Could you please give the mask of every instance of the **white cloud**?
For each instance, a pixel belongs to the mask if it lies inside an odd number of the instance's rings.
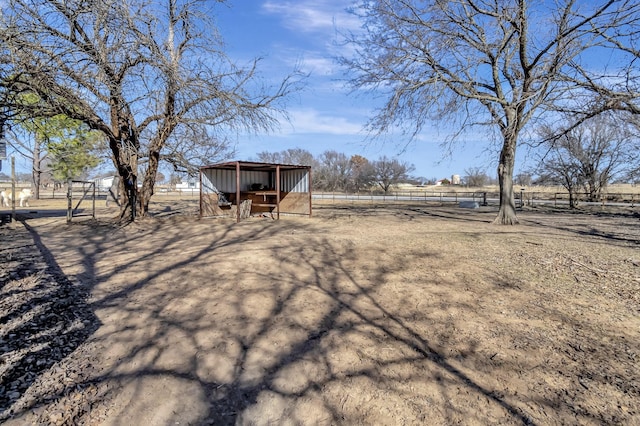
[[[330,58],[318,57],[319,56],[313,57],[303,57],[302,64],[303,71],[309,72],[313,75],[320,76],[330,76],[336,73],[336,65],[334,61]]]
[[[282,133],[293,134],[313,134],[317,133],[335,135],[362,135],[362,124],[353,122],[343,116],[324,115],[318,111],[313,109],[304,109],[300,110],[291,110],[289,113],[292,128],[291,131],[287,131],[287,126],[283,126]]]
[[[346,29],[358,28],[360,24],[359,20],[345,11],[347,5],[344,0],[304,0],[292,1],[268,0],[262,6],[263,10],[267,13],[280,16],[285,26],[291,29],[303,32],[334,32],[335,28]]]
[[[338,65],[334,59],[329,53],[324,54],[322,51],[314,50],[307,50],[288,46],[281,43],[273,45],[273,50],[278,53],[273,57],[284,64],[288,67],[292,67],[299,68],[302,72],[311,74],[315,77],[322,76],[320,77],[332,76],[337,73],[341,72]]]

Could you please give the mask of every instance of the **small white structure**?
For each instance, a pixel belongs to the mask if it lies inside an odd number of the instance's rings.
[[[451,178],[451,184],[454,185],[459,185],[461,184],[461,180],[460,175],[454,174]]]
[[[96,188],[99,192],[106,192],[112,187],[115,176],[109,176],[111,177],[99,178],[94,179],[94,181]]]
[[[175,190],[180,191],[184,191],[188,190],[199,191],[200,187],[200,182],[194,179],[191,179],[187,181],[182,181],[179,183],[175,185]]]

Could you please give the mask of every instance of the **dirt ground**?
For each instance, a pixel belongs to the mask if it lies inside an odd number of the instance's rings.
[[[518,227],[492,226],[495,208],[472,210],[436,205],[314,205],[314,217],[253,218],[238,224],[226,219],[197,219],[196,201],[155,203],[155,216],[123,228],[108,220],[116,211],[99,208],[98,220],[77,220],[67,226],[63,212],[41,200],[23,212],[24,222],[0,227],[0,421],[6,424],[173,425],[241,424],[497,425],[615,424],[640,425],[640,221],[634,211],[576,213],[538,209],[520,211]]]

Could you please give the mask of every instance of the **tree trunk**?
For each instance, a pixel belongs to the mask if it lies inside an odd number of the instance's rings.
[[[595,202],[599,201],[599,196],[600,190],[599,192],[599,187],[593,179],[590,179],[588,183],[588,197],[590,202]]]
[[[137,176],[132,173],[127,173],[128,178],[122,178],[122,182],[124,190],[122,195],[123,199],[120,216],[121,220],[130,221],[135,221],[138,211],[138,203]]]
[[[141,215],[147,215],[149,208],[149,203],[151,198],[154,193],[155,182],[159,165],[160,151],[154,140],[149,152],[149,159],[147,171],[144,178],[140,196]]]
[[[498,175],[500,190],[500,206],[498,214],[493,223],[504,225],[513,225],[518,223],[516,212],[515,201],[513,195],[513,175],[515,160],[516,140],[515,136],[505,136],[498,169]]]
[[[32,163],[32,179],[34,187],[34,199],[40,199],[41,170],[41,161],[40,157],[41,153],[41,148],[40,143],[37,139],[34,144]]]
[[[122,141],[115,138],[110,140],[110,146],[118,173],[121,178],[122,198],[120,215],[120,219],[124,221],[134,221],[138,213],[138,194],[137,181],[138,151],[139,147],[136,139],[132,132],[121,132],[125,136]]]
[[[574,190],[570,188],[568,192],[569,192],[569,205],[570,209],[575,209],[577,206],[575,194],[575,192]]]

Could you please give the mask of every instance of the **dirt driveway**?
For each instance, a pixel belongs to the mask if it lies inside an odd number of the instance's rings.
[[[640,424],[640,220],[629,212],[621,214],[523,211],[519,227],[491,226],[495,211],[436,206],[314,206],[313,218],[251,219],[238,224],[222,219],[198,220],[192,213],[195,206],[156,205],[157,217],[122,228],[103,219],[66,225],[64,217],[34,214],[15,230],[0,227],[0,298],[0,375],[0,420],[8,423],[140,425],[263,424],[479,425],[490,424]]]

